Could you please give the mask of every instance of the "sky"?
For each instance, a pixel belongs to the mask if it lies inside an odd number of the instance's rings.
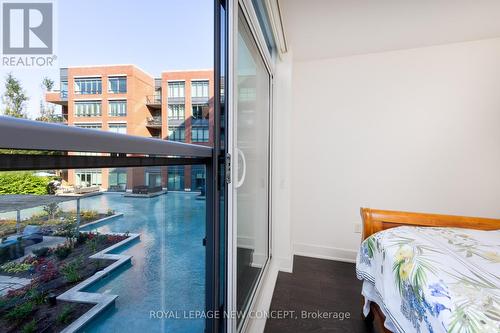
[[[162,71],[173,70],[213,68],[213,0],[87,0],[83,1],[65,0],[55,0],[55,30],[57,63],[55,67],[42,69],[15,67],[0,67],[0,94],[4,94],[4,78],[10,71],[20,81],[30,98],[27,107],[28,116],[34,118],[38,115],[40,102],[43,97],[41,82],[45,75],[56,82],[55,89],[59,89],[59,67],[116,64],[135,64],[155,77],[159,76]]]

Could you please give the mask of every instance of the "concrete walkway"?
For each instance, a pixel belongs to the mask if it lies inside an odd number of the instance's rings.
[[[33,257],[33,250],[36,250],[45,247],[53,248],[66,242],[66,238],[64,237],[52,236],[43,236],[43,241],[39,243],[28,246],[25,249],[25,254],[24,256],[17,259],[15,260],[19,262],[20,262],[26,258],[27,256],[32,255]]]
[[[0,275],[0,297],[5,295],[11,290],[15,290],[23,287],[30,284],[31,279],[22,278]],[[55,247],[58,245],[62,244],[66,241],[66,237],[44,236],[42,242],[37,244],[32,245],[25,248],[25,255],[15,260],[16,262],[20,262],[30,255],[33,255],[32,251],[44,247]]]
[[[7,276],[0,275],[0,296],[4,296],[5,295],[11,290],[15,290],[23,287],[29,284],[30,283],[30,279],[22,278]]]

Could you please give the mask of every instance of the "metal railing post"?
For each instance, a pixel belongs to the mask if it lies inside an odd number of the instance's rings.
[[[19,210],[17,210],[16,219],[16,231],[19,236],[20,233],[20,229],[21,215],[21,211]]]
[[[81,219],[80,212],[80,198],[77,198],[77,203],[76,216],[77,214],[76,223],[76,235],[78,235],[79,231],[80,223]]]

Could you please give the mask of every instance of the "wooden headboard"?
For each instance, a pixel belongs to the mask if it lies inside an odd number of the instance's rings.
[[[361,208],[361,214],[363,222],[363,240],[376,232],[395,227],[404,225],[419,226],[446,227],[454,227],[484,230],[493,230],[500,229],[500,219],[446,215],[437,214],[419,213],[397,211],[379,210],[367,208]]]

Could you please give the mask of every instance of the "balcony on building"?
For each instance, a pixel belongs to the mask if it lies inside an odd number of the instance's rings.
[[[45,97],[47,102],[56,104],[64,106],[68,106],[68,68],[60,68],[60,90],[55,90],[47,91]]]
[[[148,128],[161,129],[162,123],[162,117],[160,116],[154,116],[156,117],[151,117],[147,118],[146,123],[146,125]]]
[[[161,110],[162,98],[162,91],[161,86],[162,88],[162,82],[161,78],[155,78],[154,82],[155,82],[154,94],[149,96],[146,96],[146,104],[150,109],[155,110]]]
[[[52,90],[54,91],[50,91],[46,92],[46,96],[45,97],[47,102],[48,102],[60,105],[67,106],[68,104],[68,94],[67,90],[59,91],[61,90]]]
[[[202,96],[198,97],[191,97],[191,103],[194,104],[208,104],[209,102],[209,97],[207,96]]]
[[[146,96],[146,105],[151,108],[154,109],[161,109],[162,100],[161,95],[160,93],[157,93],[153,95]]]

